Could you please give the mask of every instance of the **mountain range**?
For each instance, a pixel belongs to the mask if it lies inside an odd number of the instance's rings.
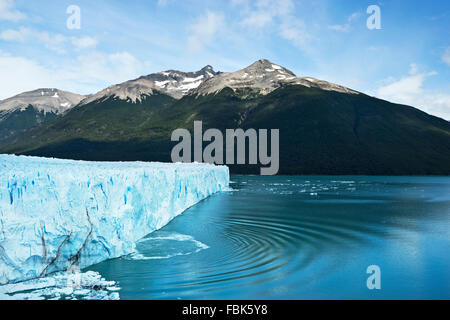
[[[280,174],[365,174],[388,175],[450,175],[450,122],[408,106],[391,103],[339,85],[309,77],[298,77],[291,71],[267,60],[259,60],[246,68],[233,72],[217,72],[209,65],[196,72],[183,72],[172,70],[152,74],[109,87],[93,95],[82,96],[55,89],[39,89],[0,102],[0,152],[63,158],[105,161],[109,160],[120,161],[170,161],[170,152],[175,143],[170,140],[172,131],[178,128],[193,130],[193,121],[202,120],[204,128],[230,129],[239,128],[280,129]],[[258,173],[260,166],[252,165],[229,166],[232,173]]]

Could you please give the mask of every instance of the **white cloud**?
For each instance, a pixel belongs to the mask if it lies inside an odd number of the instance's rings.
[[[248,5],[248,4],[250,0],[231,0],[231,4],[232,6],[243,5]]]
[[[286,18],[292,18],[292,13],[295,7],[292,0],[283,0],[273,1],[263,0],[259,0],[252,3],[255,5],[251,8],[249,3],[244,1],[235,1],[233,5],[243,5],[246,7],[245,14],[246,16],[241,23],[243,25],[249,27],[258,28],[262,28],[267,26],[273,22],[278,18],[280,23]]]
[[[345,24],[343,25],[332,25],[328,26],[328,28],[335,31],[344,32],[349,32],[350,30],[350,24]]]
[[[350,31],[352,22],[358,19],[361,15],[361,13],[357,12],[356,12],[352,14],[347,18],[347,22],[344,24],[338,25],[340,24],[332,25],[328,26],[329,29],[340,32],[344,32],[346,33]]]
[[[252,27],[261,28],[269,24],[273,21],[273,14],[269,12],[262,11],[258,11],[256,12],[251,12],[242,22],[243,25]]]
[[[25,42],[30,41],[37,41],[45,45],[47,48],[60,53],[64,53],[63,44],[67,39],[63,36],[58,34],[52,35],[47,32],[43,32],[23,27],[16,30],[9,29],[4,31],[0,34],[0,39],[7,41]]]
[[[359,12],[355,12],[353,13],[348,17],[348,21],[350,22],[354,22],[353,21],[358,19],[361,15],[361,13]]]
[[[280,26],[280,34],[283,38],[292,42],[294,46],[295,46],[301,50],[307,51],[309,50],[308,45],[311,38],[309,34],[306,30],[306,26],[302,20],[294,18],[287,18]]]
[[[93,93],[115,83],[119,83],[139,76],[142,71],[142,63],[128,52],[119,52],[110,54],[98,52],[77,56],[76,63],[66,64],[63,63],[57,67],[49,67],[43,66],[33,60],[18,56],[14,56],[0,51],[0,70],[2,70],[2,77],[0,77],[0,99],[4,99],[22,92],[44,87],[54,87],[78,93]]]
[[[14,0],[0,0],[0,20],[18,21],[26,18],[26,15],[18,10],[14,9]]]
[[[0,99],[4,99],[15,95],[21,92],[33,90],[40,87],[51,87],[54,82],[52,79],[52,74],[45,68],[41,66],[36,62],[26,58],[13,56],[0,51],[0,68],[2,75],[0,78]]]
[[[171,0],[158,0],[157,3],[157,5],[162,7],[167,5],[170,1]]]
[[[419,73],[416,64],[411,64],[410,66],[409,75],[397,80],[390,78],[389,81],[390,83],[377,89],[377,97],[393,102],[413,106],[430,114],[449,120],[450,118],[450,94],[428,90],[423,87],[424,83],[428,77],[436,75],[436,72],[423,73]]]
[[[6,41],[24,42],[35,41],[45,45],[45,47],[58,53],[65,53],[67,44],[69,39],[61,34],[50,34],[45,31],[39,31],[29,28],[21,27],[17,30],[9,29],[4,31],[0,33],[0,39]],[[94,38],[87,36],[78,38],[74,37],[70,38],[70,41],[74,47],[78,49],[82,49],[93,48],[98,44],[98,40]]]
[[[416,75],[418,72],[418,68],[417,64],[413,63],[411,63],[410,66],[409,74],[412,75]]]
[[[449,67],[450,65],[450,47],[447,47],[442,57],[442,59]]]
[[[99,41],[95,38],[87,36],[86,36],[78,38],[74,37],[71,38],[71,40],[72,44],[78,49],[94,48],[97,46],[98,42]]]
[[[4,31],[0,33],[0,39],[7,41],[15,41],[24,42],[26,41],[29,34],[29,29],[24,28],[20,28],[22,29],[16,30],[9,29]]]
[[[70,85],[78,85],[82,88],[83,92],[87,89],[92,93],[110,85],[123,82],[139,76],[142,70],[142,65],[138,59],[128,52],[119,52],[110,54],[96,51],[88,54],[81,55],[76,58],[76,63],[68,65],[64,65],[62,69],[58,71],[58,77],[61,78],[61,82]],[[76,88],[74,90],[80,90]]]
[[[404,77],[399,80],[378,89],[378,94],[382,97],[389,98],[396,101],[405,102],[410,101],[411,96],[418,95],[423,92],[422,86],[425,79],[425,75],[423,74],[416,75]]]
[[[0,35],[0,39],[7,41],[27,42],[28,41],[37,41],[45,45],[49,49],[55,51],[59,53],[64,53],[65,51],[63,47],[64,42],[66,41],[66,37],[59,34],[52,35],[47,32],[43,32],[30,29],[28,28],[22,27],[17,30],[13,30],[11,29],[3,31]]]
[[[223,14],[207,11],[204,15],[200,17],[196,23],[188,27],[190,34],[188,38],[188,49],[191,51],[201,51],[202,48],[212,42],[222,27],[224,26],[225,18]]]
[[[272,28],[277,31],[281,37],[289,41],[295,46],[301,50],[308,50],[308,46],[309,42],[312,38],[308,32],[304,21],[294,16],[295,8],[295,3],[291,0],[280,0],[276,1],[268,0],[260,0],[253,2],[253,6],[251,6],[250,2],[243,0],[236,0],[232,2],[235,5],[241,5],[245,7],[245,17],[241,23],[242,26],[255,29]]]
[[[56,34],[52,35],[46,32],[32,32],[31,35],[33,37],[38,41],[42,43],[49,49],[55,51],[59,53],[64,53],[65,51],[63,45],[67,38],[59,34]]]

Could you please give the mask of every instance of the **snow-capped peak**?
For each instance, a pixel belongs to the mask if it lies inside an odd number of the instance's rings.
[[[227,87],[234,90],[242,88],[249,88],[253,89],[259,93],[264,95],[269,93],[286,84],[297,84],[309,87],[317,87],[326,90],[350,93],[357,93],[357,92],[341,86],[312,78],[308,77],[306,78],[298,77],[291,71],[277,64],[273,63],[266,59],[262,59],[243,69],[235,72],[223,73],[217,75],[201,84],[192,94],[198,94],[203,95],[215,93]]]
[[[94,101],[106,99],[113,96],[123,100],[129,100],[135,103],[141,100],[142,95],[152,95],[155,91],[166,94],[174,98],[179,99],[197,87],[202,83],[218,74],[209,65],[196,72],[183,72],[175,70],[169,70],[151,74],[119,84],[111,86],[93,95],[82,101],[83,105]]]

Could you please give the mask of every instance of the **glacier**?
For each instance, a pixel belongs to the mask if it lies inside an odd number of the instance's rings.
[[[33,279],[44,278],[53,273],[67,270],[73,266],[81,269],[105,260],[135,253],[136,242],[152,232],[161,228],[174,218],[191,206],[211,195],[229,188],[229,167],[194,163],[106,162],[93,162],[8,155],[0,155],[0,285],[11,284]]]

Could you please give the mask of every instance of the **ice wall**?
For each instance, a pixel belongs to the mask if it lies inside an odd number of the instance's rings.
[[[82,268],[109,259],[132,253],[137,240],[167,224],[172,219],[191,206],[210,195],[228,188],[229,180],[228,167],[205,164],[176,164],[129,162],[89,162],[6,155],[0,155],[0,284],[12,283],[43,276],[75,266]]]

